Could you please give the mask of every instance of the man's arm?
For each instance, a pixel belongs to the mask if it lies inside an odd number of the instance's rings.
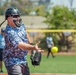
[[[35,49],[35,46],[33,45],[27,44],[29,43],[19,42],[18,47],[25,50],[31,50]]]
[[[20,49],[27,50],[36,50],[40,52],[44,51],[40,48],[38,46],[40,42],[36,43],[38,44],[32,45],[22,42],[19,42],[18,46]]]

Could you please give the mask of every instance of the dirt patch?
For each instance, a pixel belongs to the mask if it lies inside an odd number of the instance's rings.
[[[45,73],[47,74],[39,73],[33,73],[30,75],[76,75],[76,74],[53,74]],[[6,75],[8,74],[2,73],[0,73],[0,75]]]

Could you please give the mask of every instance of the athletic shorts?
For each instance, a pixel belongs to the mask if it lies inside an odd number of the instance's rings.
[[[2,58],[3,49],[0,49],[0,61],[4,60]]]
[[[51,52],[51,48],[48,48],[48,52]]]
[[[6,67],[8,74],[9,75],[30,75],[30,73],[29,68],[27,63],[23,64],[18,64],[11,66],[6,66]]]

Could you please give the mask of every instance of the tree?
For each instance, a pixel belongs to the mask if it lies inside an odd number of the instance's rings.
[[[35,8],[35,9],[37,16],[44,16],[45,12],[45,6],[43,5],[41,5]]]
[[[76,11],[72,11],[74,10],[70,11],[67,7],[61,6],[63,7],[59,6],[56,6],[52,8],[52,13],[47,12],[45,15],[46,21],[45,19],[45,23],[47,23],[50,29],[75,29],[76,28],[76,24],[74,18],[75,20],[74,14]]]
[[[7,8],[10,7],[17,7],[22,13],[22,15],[29,15],[29,14],[31,11],[32,7],[32,3],[26,0],[10,0],[10,2],[8,1],[6,1],[2,7],[5,9],[1,12],[4,13]]]
[[[60,29],[58,30],[65,29],[76,29],[76,20],[75,22],[76,18],[76,13],[75,15],[76,11],[73,9],[74,10],[70,10],[66,7],[62,6],[56,6],[51,9],[53,11],[51,13],[47,12],[45,15],[46,20],[44,22],[48,25],[48,29]],[[59,33],[53,33],[53,36],[55,41],[53,41],[57,43],[55,44],[58,44],[60,49],[61,49],[61,47],[65,46],[65,45],[68,47],[66,48],[70,48],[70,45],[72,41],[68,42],[68,44],[66,45],[66,40],[67,38],[65,40],[65,37],[63,33],[61,32]],[[56,36],[60,37],[57,39]],[[68,50],[68,49],[67,49],[67,50]]]
[[[4,11],[4,7],[0,6],[0,15],[1,15],[5,14],[3,13]]]

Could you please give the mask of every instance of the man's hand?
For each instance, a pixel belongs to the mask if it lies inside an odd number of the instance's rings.
[[[45,51],[38,47],[39,43],[40,45],[40,41],[36,43],[38,44],[35,45],[35,47],[38,52],[42,52]]]

